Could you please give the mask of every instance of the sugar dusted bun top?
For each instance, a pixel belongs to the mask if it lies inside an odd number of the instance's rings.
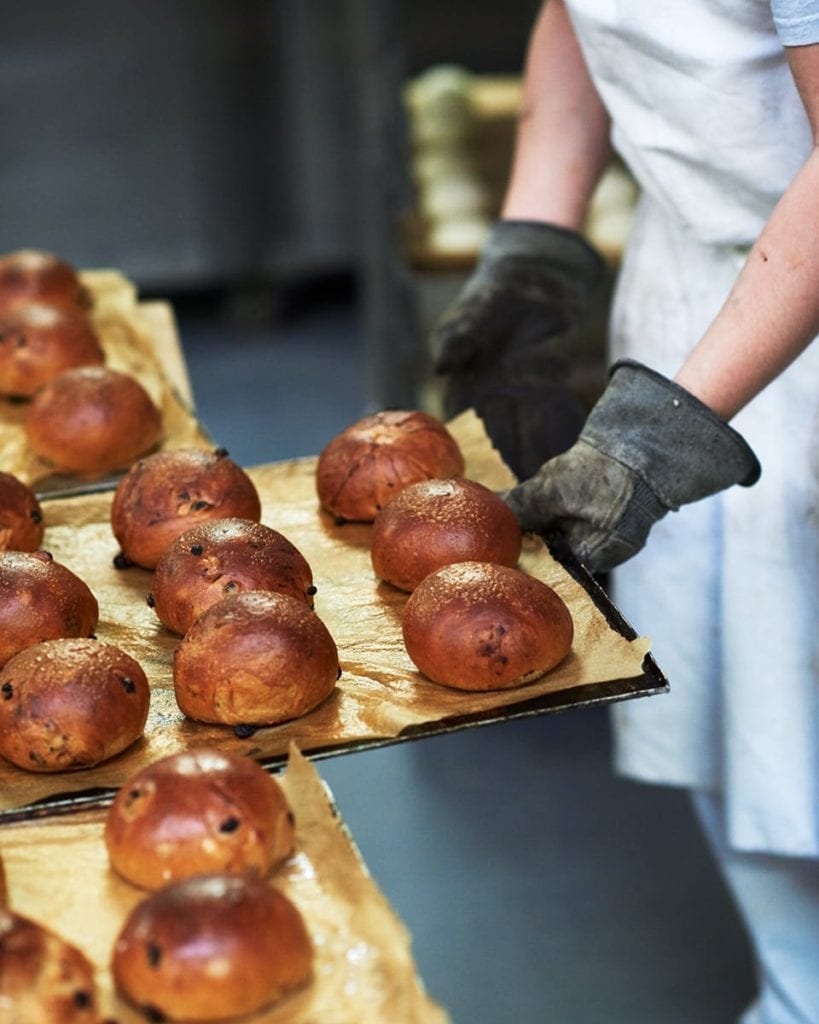
[[[38,549],[43,539],[45,529],[42,509],[36,496],[29,486],[10,473],[0,472],[0,552],[15,550],[19,551],[32,552]]]
[[[305,924],[293,902],[266,882],[251,875],[237,876],[210,873],[167,885],[138,904],[127,918],[114,945],[112,971],[118,989],[134,1006],[150,1009],[153,1019],[195,1021],[224,1020],[261,1010],[310,981],[313,969],[313,946]]]
[[[378,514],[373,525],[371,540],[371,560],[376,575],[399,589],[411,591],[429,574],[444,565],[464,561],[484,561],[516,566],[522,547],[522,533],[516,517],[501,498],[482,484],[463,478],[447,480],[428,480],[409,485]]]
[[[137,773],[119,790],[106,818],[105,840],[112,866],[128,881],[151,890],[192,875],[217,872],[238,873],[250,871],[263,876],[292,853],[294,845],[294,818],[277,780],[247,756],[203,748],[159,759]]]
[[[90,294],[83,285],[77,272],[71,265],[53,254],[45,251],[32,249],[22,249],[0,256],[0,309],[6,309],[23,302],[35,301],[68,308],[88,309],[92,303]]]
[[[370,521],[403,487],[420,480],[458,476],[464,472],[464,459],[456,441],[440,421],[422,411],[385,411],[364,417],[344,430],[326,445],[318,459],[316,479],[317,492],[321,506],[341,520]]]
[[[117,486],[112,504],[111,515],[112,530],[121,547],[123,559],[146,568],[155,568],[160,556],[177,536],[204,521],[234,517],[258,521],[261,517],[261,502],[254,483],[241,467],[222,449],[211,451],[191,448],[158,452],[144,457],[134,464]]]
[[[574,628],[570,611],[558,594],[544,582],[515,568],[488,563],[467,562],[444,566],[421,582],[408,599],[402,617],[402,630],[407,653],[421,672],[436,683],[464,690],[484,691],[519,686],[539,678],[562,661],[571,650]]]

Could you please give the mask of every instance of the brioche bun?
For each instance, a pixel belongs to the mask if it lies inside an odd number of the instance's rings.
[[[38,549],[43,539],[45,529],[42,510],[39,501],[31,488],[12,474],[0,472],[0,552],[11,551],[33,552]]]
[[[464,459],[456,441],[440,421],[421,411],[383,411],[363,418],[349,426],[327,444],[319,455],[316,477],[317,492],[321,506],[342,521],[372,521],[378,512],[404,487],[419,480],[457,476],[464,472]]]
[[[98,1007],[93,966],[81,951],[39,923],[7,909],[0,909],[0,1020],[15,1024],[99,1024],[100,1019]]]
[[[125,467],[159,441],[162,431],[161,413],[140,383],[129,375],[101,366],[88,366],[63,371],[40,388],[32,399],[24,421],[26,437],[31,449],[58,469],[70,472],[101,474]]]
[[[293,853],[295,837],[294,818],[283,792],[276,779],[245,755],[206,749],[196,749],[162,758],[138,772],[119,790],[107,815],[104,836],[113,869],[130,882],[147,889],[155,889],[195,874],[252,872],[263,876]]]
[[[147,897],[131,911],[114,945],[111,970],[118,989],[129,1001],[155,1019],[198,1021],[221,1020],[259,1011],[311,980],[313,962],[313,947],[302,917],[289,899],[262,880],[249,875],[241,876],[214,874],[193,877],[171,884]]]
[[[115,756],[142,736],[147,717],[150,697],[148,681],[140,665],[122,650],[93,639],[59,639],[41,642],[15,655],[0,671],[0,755],[21,768],[37,772],[53,772],[88,768]]]
[[[88,637],[96,628],[99,611],[98,602],[86,583],[65,566],[54,561],[49,553],[43,551],[31,552],[8,551],[0,554],[0,667],[20,651],[42,641],[64,637]]]
[[[422,581],[407,600],[402,617],[403,638],[409,656],[422,673],[436,683],[463,690],[482,691],[517,687],[539,678],[563,660],[570,651],[573,637],[573,621],[567,606],[554,590],[538,579],[516,569],[491,563],[466,562],[444,566]]]
[[[199,721],[230,724],[269,725],[296,718],[312,710],[332,692],[340,672],[337,647],[325,624],[300,600],[274,592],[249,591],[224,598],[206,610],[188,631],[174,653],[173,676],[177,703],[185,715]]]
[[[23,302],[35,301],[65,308],[89,309],[92,304],[91,295],[83,285],[77,272],[72,266],[51,253],[33,249],[23,249],[0,256],[0,309],[6,309]]]
[[[255,485],[242,468],[229,458],[224,450],[208,451],[190,448],[155,453],[142,458],[132,466],[117,486],[111,507],[111,525],[125,560],[146,568],[155,568],[160,556],[175,538],[188,529],[207,520],[235,517],[257,521],[261,518],[261,503]]]
[[[500,497],[477,481],[458,479],[421,481],[406,488],[381,511],[374,521],[371,538],[371,562],[377,576],[401,590],[412,591],[427,575],[446,564],[467,561],[495,562],[514,567],[517,563],[522,549],[522,533],[516,517]]]
[[[104,362],[104,354],[96,333],[88,317],[81,310],[67,310],[52,306],[33,304],[20,304],[8,311],[0,311],[0,394],[18,397],[30,397],[44,384],[63,371],[77,366],[100,365]]]
[[[312,607],[314,591],[312,572],[305,558],[289,540],[276,530],[252,520],[231,518],[204,522],[186,531],[173,541],[157,562],[152,589],[152,604],[159,619],[170,630],[183,635],[206,609],[229,594],[252,590],[267,590],[289,595]]]

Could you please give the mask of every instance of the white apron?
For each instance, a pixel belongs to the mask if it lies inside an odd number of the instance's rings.
[[[614,599],[638,631],[652,637],[654,655],[670,680],[671,694],[624,703],[614,708],[616,764],[624,774],[643,780],[722,792],[728,837],[737,849],[819,856],[819,344],[814,344],[732,422],[759,456],[763,469],[760,483],[749,489],[737,487],[666,516],[652,532],[645,550],[614,573]],[[722,304],[756,235],[810,148],[809,128],[773,27],[768,3],[761,0],[569,0],[568,6],[593,77],[612,115],[614,143],[642,186],[643,197],[620,278],[612,316],[611,358],[630,356],[672,376]]]

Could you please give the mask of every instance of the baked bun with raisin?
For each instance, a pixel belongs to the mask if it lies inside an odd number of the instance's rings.
[[[380,512],[374,521],[371,538],[371,561],[377,576],[401,590],[411,591],[430,573],[446,564],[465,561],[495,562],[513,567],[517,564],[522,548],[522,533],[517,519],[503,500],[487,487],[475,481],[459,479],[421,481],[406,488]]]
[[[134,377],[103,366],[86,366],[63,371],[41,387],[32,398],[24,420],[26,438],[31,449],[59,470],[98,475],[126,467],[156,444],[162,436],[162,416],[145,389]]]
[[[236,753],[201,748],[164,757],[139,771],[119,790],[107,814],[104,837],[111,864],[118,873],[132,883],[147,889],[155,889],[195,874],[252,872],[263,876],[293,853],[295,839],[294,818],[287,800],[276,779],[249,757]]]
[[[43,540],[45,527],[42,508],[34,492],[29,486],[12,474],[0,471],[0,552],[11,551],[33,552],[39,548]]]
[[[183,635],[207,608],[229,594],[251,590],[267,590],[289,595],[312,607],[315,590],[311,568],[301,552],[281,533],[263,524],[251,520],[230,518],[207,521],[187,530],[173,541],[159,559],[155,571],[150,601],[159,619],[170,630]]]
[[[22,304],[0,314],[0,394],[16,397],[30,397],[44,384],[63,371],[78,366],[103,364],[105,357],[96,333],[89,318],[81,311],[64,310],[57,307],[31,303]]]
[[[261,503],[255,484],[241,467],[229,458],[224,448],[209,452],[191,447],[154,453],[138,460],[129,470],[116,487],[111,510],[112,530],[121,547],[122,559],[145,568],[154,569],[161,554],[177,536],[201,522],[232,517],[260,521]]]
[[[39,923],[7,909],[0,909],[0,1019],[12,1024],[99,1024],[100,1019],[93,966],[79,949]]]
[[[193,877],[171,884],[148,896],[131,911],[115,941],[111,970],[118,990],[152,1020],[213,1021],[242,1016],[264,1009],[310,981],[313,969],[313,948],[305,923],[291,900],[258,877],[214,874]]]
[[[33,249],[22,249],[0,256],[0,309],[6,309],[23,302],[33,301],[66,308],[88,310],[92,304],[92,297],[83,284],[77,271],[70,264],[49,252]]]
[[[325,624],[303,601],[275,592],[249,591],[224,598],[209,608],[193,624],[174,653],[173,676],[177,704],[186,716],[200,721],[238,725],[271,725],[302,716],[320,704],[331,693],[340,674],[337,647]]]
[[[442,423],[429,414],[419,411],[382,411],[362,418],[349,426],[329,442],[319,455],[316,474],[317,492],[321,506],[341,521],[372,521],[381,508],[406,486],[420,480],[458,476],[464,472],[464,459],[457,442]]]
[[[557,593],[544,582],[517,569],[490,563],[466,562],[444,566],[424,579],[409,596],[402,615],[402,633],[408,654],[420,671],[434,682],[459,689],[477,691],[504,689],[532,682],[559,664],[570,653],[573,637],[573,622],[569,609]]]
[[[142,736],[147,717],[150,698],[149,683],[139,663],[122,650],[94,639],[58,639],[40,643],[17,654],[0,670],[0,755],[21,768],[38,772],[53,772],[88,768],[114,757]]]
[[[97,600],[86,583],[64,565],[54,561],[49,553],[43,551],[29,552],[7,551],[0,554],[0,667],[19,652],[41,641],[65,637],[89,637],[94,631],[98,623],[99,608]]]

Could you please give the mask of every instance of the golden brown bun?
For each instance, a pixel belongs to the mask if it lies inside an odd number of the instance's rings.
[[[6,312],[0,312],[0,394],[11,396],[30,397],[44,384],[63,371],[73,367],[88,365],[101,365],[104,361],[104,354],[89,318],[81,310],[71,311],[41,304],[21,304]]]
[[[384,411],[365,417],[348,427],[328,443],[320,454],[317,465],[316,486],[320,504],[340,520],[369,521],[403,488],[419,480],[457,476],[464,472],[464,459],[456,441],[440,421],[421,411]]]
[[[44,536],[44,525],[42,509],[33,491],[20,480],[11,474],[0,472],[0,552],[11,551],[33,552],[39,548]]]
[[[148,681],[140,665],[123,651],[94,639],[60,639],[42,642],[17,654],[0,671],[0,754],[20,768],[38,772],[52,772],[87,768],[114,757],[142,736],[147,717],[150,696]]]
[[[336,644],[322,621],[303,602],[291,597],[271,592],[249,591],[225,598],[209,608],[188,631],[174,654],[173,675],[177,703],[186,716],[201,721],[231,724],[269,725],[302,716],[319,704],[332,692],[340,672]]]
[[[0,1020],[7,1024],[99,1024],[99,1016],[93,966],[81,951],[39,923],[5,909],[0,909]]]
[[[133,776],[119,791],[106,817],[105,840],[112,866],[120,875],[137,885],[151,890],[195,874],[252,872],[263,876],[293,852],[295,835],[293,814],[277,780],[245,755],[206,749],[196,749],[157,760]]]
[[[92,304],[91,295],[83,285],[76,270],[70,265],[53,254],[39,250],[23,249],[0,256],[0,309],[6,309],[23,302],[35,301],[66,308],[88,309]]]
[[[201,523],[177,537],[165,551],[157,563],[150,600],[160,620],[170,630],[183,635],[206,609],[229,594],[252,590],[267,590],[289,595],[312,607],[315,590],[311,569],[305,558],[288,539],[268,526],[246,519],[231,518]]]
[[[207,520],[235,517],[257,521],[261,518],[261,503],[255,486],[247,474],[220,449],[213,452],[189,448],[155,453],[139,460],[121,480],[115,492],[111,512],[112,530],[121,547],[123,559],[146,568],[154,568],[160,556],[173,540],[187,529]]]
[[[499,496],[480,483],[465,479],[421,481],[406,488],[375,518],[371,538],[371,559],[376,575],[399,589],[411,591],[429,574],[444,565],[464,561],[483,561],[515,566],[521,554],[522,534],[517,518]]]
[[[420,671],[434,682],[460,689],[479,691],[508,688],[531,682],[557,665],[569,652],[574,634],[570,611],[556,592],[543,582],[514,568],[488,563],[466,562],[445,566],[422,581],[408,599],[402,617],[402,631],[407,652]]]
[[[49,553],[41,551],[31,553],[9,551],[0,554],[0,667],[19,652],[41,641],[64,637],[89,637],[96,627],[99,613],[98,602],[86,583],[65,566],[52,560]]]
[[[76,368],[64,371],[42,386],[33,397],[24,421],[26,436],[32,450],[60,470],[93,474],[102,474],[126,466],[157,443],[162,433],[161,414],[141,384],[133,377],[102,366]]]
[[[8,897],[6,877],[4,865],[0,857],[0,908],[5,908],[8,904]]]
[[[146,898],[129,915],[115,943],[111,965],[115,983],[124,996],[154,1019],[197,1021],[220,1020],[258,1011],[308,982],[312,976],[313,948],[302,917],[288,898],[255,876],[200,875],[172,884]]]

